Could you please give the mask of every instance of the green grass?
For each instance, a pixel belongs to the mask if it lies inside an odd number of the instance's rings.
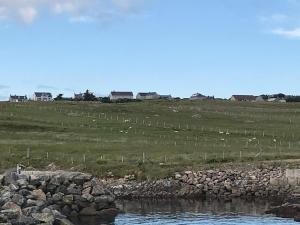
[[[18,163],[32,166],[36,168],[43,168],[52,162],[64,169],[72,168],[91,172],[97,175],[104,175],[110,171],[119,176],[135,173],[139,178],[162,177],[167,176],[177,170],[188,168],[194,168],[212,164],[218,166],[225,163],[256,162],[267,160],[290,159],[300,159],[300,104],[239,103],[220,101],[146,101],[133,103],[119,104],[81,103],[70,102],[36,103],[32,102],[20,104],[0,103],[0,169],[12,168]]]

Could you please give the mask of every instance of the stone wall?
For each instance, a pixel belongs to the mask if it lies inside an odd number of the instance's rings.
[[[99,180],[88,174],[60,171],[58,172],[24,172],[19,175],[15,173],[10,173],[0,176],[0,223],[15,225],[28,225],[45,224],[49,225],[56,224],[72,224],[71,221],[76,222],[85,221],[90,218],[107,221],[113,221],[118,212],[114,202],[115,199],[109,190],[105,189],[103,183]]]
[[[292,188],[285,180],[285,169],[278,167],[267,167],[265,168],[249,168],[229,169],[223,170],[219,169],[200,171],[187,171],[183,173],[176,173],[172,178],[153,181],[143,181],[145,182],[129,181],[123,179],[111,181],[106,181],[106,184],[111,191],[119,198],[127,199],[146,198],[204,198],[219,199],[246,198],[252,197],[261,198],[270,198],[276,197],[281,198],[290,195]]]

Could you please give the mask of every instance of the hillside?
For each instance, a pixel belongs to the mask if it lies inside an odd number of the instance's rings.
[[[291,159],[300,158],[300,104],[239,103],[218,101],[148,101],[123,104],[111,104],[66,102],[40,103],[31,102],[22,104],[0,103],[0,167],[4,169],[13,167],[18,163],[35,167],[44,167],[52,163],[66,169],[75,168],[103,175],[110,171],[117,175],[122,176],[126,174],[135,173],[141,176],[164,176],[171,172],[185,168],[222,163],[248,162],[279,159]]]

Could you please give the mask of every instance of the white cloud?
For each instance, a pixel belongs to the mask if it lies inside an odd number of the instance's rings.
[[[273,35],[274,34],[283,36],[289,38],[296,39],[300,38],[300,26],[299,28],[291,29],[292,30],[280,28],[272,30]]]
[[[31,7],[24,7],[19,9],[19,13],[20,17],[22,20],[23,21],[28,24],[33,22],[34,18],[35,19],[37,15],[37,10],[35,8]]]
[[[136,13],[140,9],[142,4],[143,4],[144,0],[0,0],[0,21],[20,21],[29,24],[36,20],[39,16],[50,15],[54,16],[61,15],[66,15],[71,22],[90,22],[93,20],[98,20],[103,18],[107,16],[111,17],[114,15],[121,15],[131,13]]]

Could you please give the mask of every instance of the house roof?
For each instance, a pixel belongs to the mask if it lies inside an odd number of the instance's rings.
[[[143,93],[142,92],[137,94],[144,97],[149,96],[154,96],[159,95],[155,92],[153,92]]]
[[[110,95],[115,96],[133,96],[133,92],[120,92],[114,91],[110,93],[112,94]]]
[[[170,95],[160,95],[160,98],[164,98],[162,99],[167,98],[172,98],[172,96]]]
[[[33,94],[37,97],[47,97],[52,98],[52,94],[47,92],[36,92]]]
[[[199,93],[196,93],[192,95],[191,98],[200,98],[201,97],[202,98],[207,97]]]
[[[233,95],[232,98],[234,98],[239,101],[252,101],[256,100],[257,97],[252,95]]]

